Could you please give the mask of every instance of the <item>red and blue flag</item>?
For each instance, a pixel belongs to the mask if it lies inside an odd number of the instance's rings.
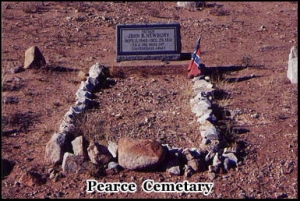
[[[199,76],[201,74],[200,65],[200,45],[201,37],[199,37],[196,44],[194,51],[191,56],[191,60],[188,69],[188,78],[191,78]]]

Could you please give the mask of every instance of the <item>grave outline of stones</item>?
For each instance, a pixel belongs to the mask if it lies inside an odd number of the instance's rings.
[[[197,164],[198,159],[198,163],[201,157],[205,159],[206,163],[212,165],[208,165],[208,171],[217,173],[222,163],[227,162],[222,166],[229,168],[230,163],[237,166],[238,159],[235,155],[236,153],[236,149],[224,148],[223,154],[219,157],[220,150],[215,150],[219,143],[220,130],[215,125],[216,119],[211,108],[212,97],[211,95],[215,89],[213,87],[209,78],[203,80],[204,76],[200,76],[192,79],[194,92],[194,96],[190,101],[192,112],[196,114],[198,124],[200,124],[199,129],[202,140],[199,146],[199,149],[195,148],[181,148],[171,147],[167,144],[160,144],[170,153],[177,154],[177,157],[184,156],[186,160],[186,164],[177,164],[169,167],[165,172],[172,173],[169,169],[173,168],[178,173],[178,165],[182,167],[184,165],[184,175],[189,178],[193,173],[198,171],[193,168],[188,164]],[[75,119],[79,117],[79,115],[89,107],[92,102],[91,99],[93,91],[98,85],[100,83],[99,78],[105,67],[96,62],[89,70],[89,76],[86,81],[82,81],[78,90],[76,93],[76,101],[75,106],[71,106],[70,108],[64,116],[63,120],[59,127],[59,132],[53,134],[46,146],[45,159],[47,163],[54,164],[64,164],[63,158],[66,153],[71,154],[64,149],[67,136],[75,130]],[[59,148],[59,153],[49,153],[47,146]],[[108,151],[114,150],[116,152],[118,144],[113,143],[108,143],[113,145],[115,147],[107,147]],[[116,153],[112,153],[110,154],[116,157]],[[164,161],[164,163],[168,163],[168,161]]]

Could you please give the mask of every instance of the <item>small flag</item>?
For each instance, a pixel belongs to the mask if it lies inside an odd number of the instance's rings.
[[[201,37],[199,37],[196,44],[194,51],[191,56],[191,60],[188,68],[188,78],[192,78],[200,75],[201,73],[199,65],[200,67],[200,45]]]

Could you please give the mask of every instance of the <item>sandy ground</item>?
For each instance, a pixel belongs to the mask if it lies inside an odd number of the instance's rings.
[[[298,198],[298,84],[291,84],[287,77],[287,64],[289,51],[298,41],[298,2],[207,2],[206,8],[199,9],[176,8],[176,2],[46,2],[40,3],[30,2],[1,2],[2,14],[2,148],[1,157],[15,164],[10,172],[2,172],[2,198],[201,198],[206,197],[201,193],[146,193],[141,189],[142,181],[152,179],[157,182],[214,182],[213,192],[206,198]],[[95,139],[104,144],[109,140],[116,141],[124,135],[144,139],[155,139],[162,143],[168,143],[173,146],[190,147],[197,147],[200,142],[198,126],[189,106],[192,83],[186,77],[189,60],[164,62],[160,61],[132,61],[116,62],[115,31],[117,24],[163,23],[178,22],[181,27],[182,53],[192,53],[199,33],[202,33],[201,50],[201,62],[211,69],[212,82],[217,90],[214,109],[228,144],[240,146],[239,166],[226,173],[216,174],[214,178],[208,171],[198,172],[189,178],[182,176],[169,176],[164,172],[139,172],[124,170],[118,173],[94,178],[100,182],[135,182],[138,188],[136,193],[86,193],[86,180],[93,178],[91,174],[62,175],[56,179],[50,179],[48,170],[52,167],[44,164],[45,145],[58,127],[64,115],[75,100],[75,94],[80,84],[79,71],[87,72],[94,63],[100,62],[111,70],[115,84],[96,93],[95,99],[100,106],[87,112],[80,128],[84,136]],[[34,45],[38,46],[44,55],[48,64],[52,69],[27,70],[20,73],[10,73],[13,68],[23,66],[25,50]],[[8,97],[13,97],[18,101],[8,104],[3,102]],[[57,171],[61,173],[61,167],[57,166]],[[26,172],[31,172],[33,176],[29,176]]]

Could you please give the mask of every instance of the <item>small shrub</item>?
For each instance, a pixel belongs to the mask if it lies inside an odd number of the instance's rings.
[[[155,17],[159,17],[160,12],[157,10],[150,10],[149,13],[150,16]]]
[[[27,3],[23,3],[23,12],[28,13],[36,13],[40,11],[42,7],[42,4],[33,2],[29,2]]]
[[[209,13],[212,15],[219,16],[226,16],[230,15],[230,12],[222,7],[214,7],[216,8],[212,8]]]
[[[15,112],[15,113],[8,117],[7,116],[6,125],[13,127],[18,127],[20,132],[26,132],[26,134],[29,130],[29,127],[33,126],[35,122],[37,122],[39,117],[42,115],[35,114],[32,112],[29,111],[24,113],[19,112]]]
[[[248,67],[253,65],[253,58],[249,55],[245,55],[247,56],[243,56],[242,61],[242,66],[244,67]]]

